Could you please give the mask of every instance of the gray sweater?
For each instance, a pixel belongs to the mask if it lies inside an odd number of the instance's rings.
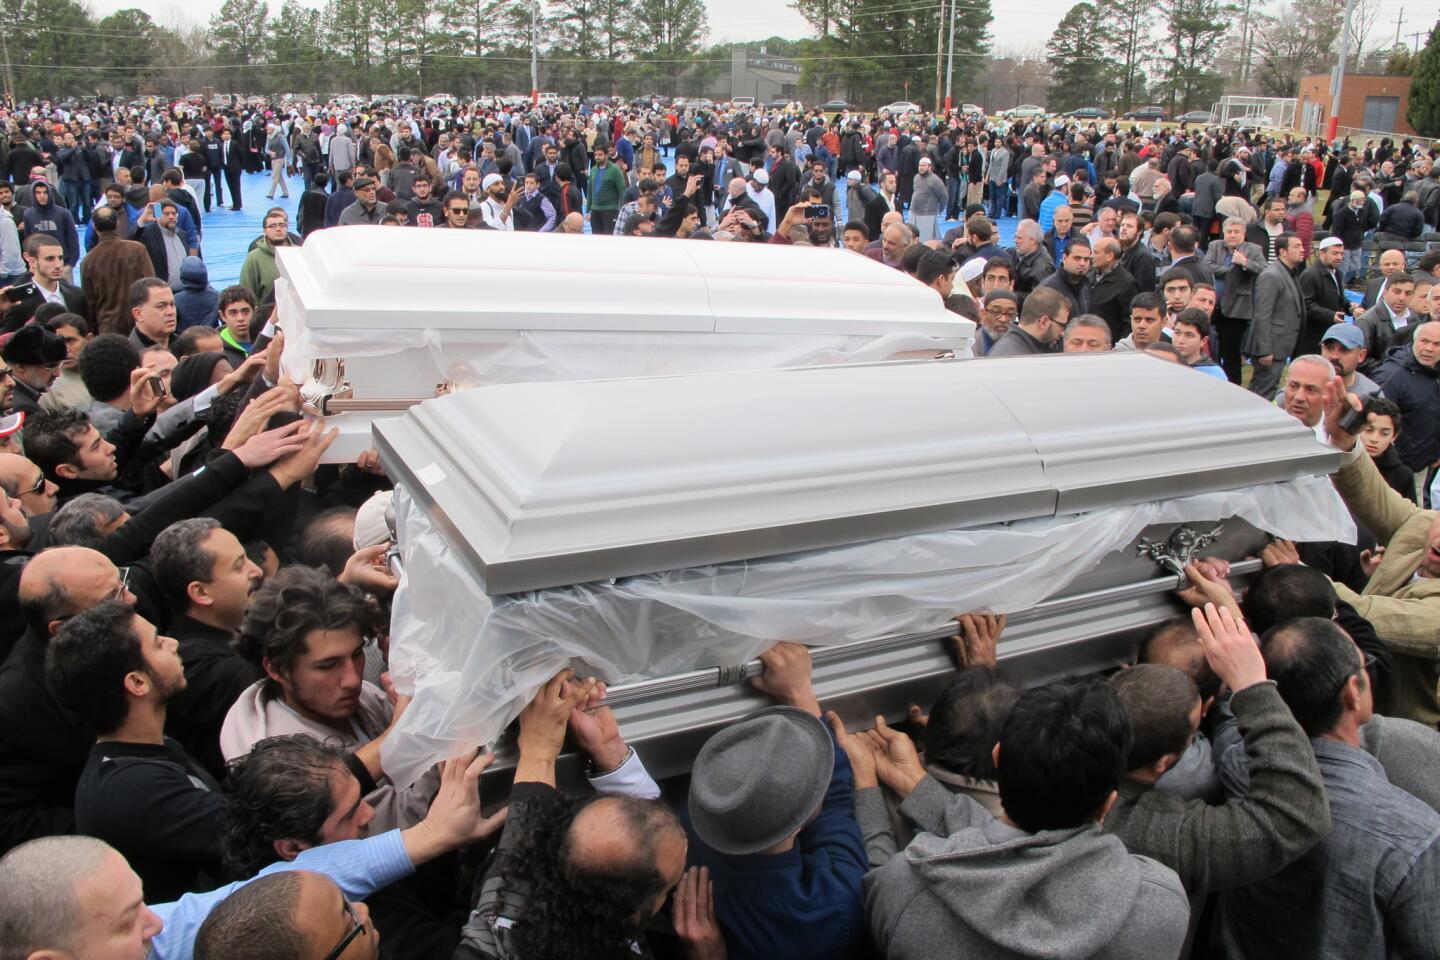
[[[1331,822],[1319,769],[1306,736],[1279,695],[1274,682],[1266,681],[1241,690],[1230,701],[1250,762],[1250,794],[1213,807],[1199,800],[1187,801],[1134,780],[1122,780],[1119,798],[1105,822],[1105,829],[1119,837],[1131,852],[1155,858],[1174,870],[1192,895],[1233,888],[1265,878],[1301,855],[1330,832]]]
[[[923,830],[907,848],[865,877],[865,912],[872,938],[888,960],[930,960],[937,957],[964,957],[968,960],[1055,957],[1157,958],[1178,956],[1185,937],[1190,908],[1174,872],[1146,857],[1133,855],[1114,837],[1093,826],[1031,834],[997,821],[969,796],[952,794],[928,776],[907,798],[900,811]],[[857,817],[868,837],[872,825],[864,822],[876,805],[858,803],[867,791],[857,792]]]
[[[916,174],[913,183],[913,191],[910,209],[912,216],[934,216],[943,211],[948,199],[945,182],[933,172],[928,174]]]

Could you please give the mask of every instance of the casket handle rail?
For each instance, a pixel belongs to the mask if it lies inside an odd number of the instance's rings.
[[[743,663],[708,667],[684,673],[611,686],[607,695],[607,704],[615,706],[644,700],[659,693],[674,694],[692,690],[737,686],[764,673],[764,665],[758,658]],[[1071,612],[1144,595],[1182,590],[1190,586],[1180,563],[1180,572],[1142,581],[1080,593],[1039,603],[1029,609],[1009,614],[1012,625],[1047,617],[1061,617]],[[956,634],[955,625],[948,624],[931,630],[820,647],[811,647],[812,661],[817,666],[847,658],[862,649],[868,653],[946,639]],[[1258,557],[1230,563],[1231,577],[1242,577],[1258,572],[1263,566]],[[1197,543],[1193,550],[1201,549],[1215,541],[1204,539],[1219,528],[1213,528],[1205,534],[1180,540]]]

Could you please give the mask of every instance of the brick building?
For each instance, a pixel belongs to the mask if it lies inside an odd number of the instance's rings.
[[[1339,128],[1395,133],[1408,136],[1417,135],[1406,119],[1411,77],[1347,73],[1344,78],[1339,115]],[[1327,128],[1332,100],[1329,74],[1304,76],[1299,82],[1297,114],[1301,131],[1323,133]]]

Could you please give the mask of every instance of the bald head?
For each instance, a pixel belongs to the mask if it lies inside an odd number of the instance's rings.
[[[55,511],[58,489],[54,483],[45,479],[40,467],[20,454],[0,453],[0,489],[8,496],[19,500],[26,516],[36,516]]]
[[[1156,664],[1174,667],[1187,674],[1200,690],[1202,698],[1208,700],[1218,694],[1220,681],[1209,665],[1192,621],[1187,617],[1180,617],[1165,622],[1154,628],[1141,641],[1138,659],[1140,663]]]
[[[129,603],[135,598],[121,587],[120,573],[112,562],[97,550],[81,547],[56,547],[42,552],[30,560],[22,572],[19,587],[19,601],[28,626],[44,639],[50,637],[63,620],[120,594]]]
[[[14,848],[0,860],[0,956],[22,958],[45,951],[71,951],[85,926],[87,904],[82,901],[79,888],[84,878],[101,875],[117,861],[125,863],[118,853],[102,841],[85,836],[56,836],[33,840]]]
[[[882,234],[889,227],[896,224],[904,224],[904,219],[903,214],[898,211],[892,211],[885,213],[882,217],[881,226]]]

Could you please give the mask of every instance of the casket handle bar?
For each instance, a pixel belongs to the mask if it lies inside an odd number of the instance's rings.
[[[637,702],[662,693],[668,695],[694,690],[743,685],[748,679],[764,674],[763,662],[755,659],[744,663],[725,665],[608,687],[607,704],[614,706]],[[1010,614],[1011,624],[1047,617],[1053,617],[1104,604],[1147,595],[1180,590],[1190,586],[1180,563],[1180,572],[1143,581],[1081,593],[1042,602],[1026,610]],[[947,624],[927,631],[864,640],[851,643],[811,648],[812,662],[818,665],[847,658],[862,650],[868,654],[948,638],[956,635],[956,628]],[[1257,557],[1230,564],[1230,576],[1245,576],[1259,571],[1263,564]]]

